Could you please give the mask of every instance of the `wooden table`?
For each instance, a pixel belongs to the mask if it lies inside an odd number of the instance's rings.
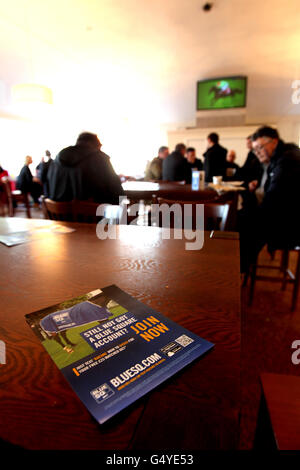
[[[126,196],[131,200],[151,200],[152,196],[182,200],[202,200],[211,199],[218,197],[218,193],[206,185],[205,189],[196,191],[192,189],[190,184],[183,184],[180,182],[167,182],[163,181],[155,182],[138,182],[130,181],[122,184]]]
[[[259,414],[255,446],[258,448],[276,448],[279,450],[300,450],[300,377],[288,375],[268,373],[261,374],[262,396],[261,404]]]
[[[10,248],[0,244],[1,269],[0,338],[6,345],[6,365],[0,365],[0,439],[30,449],[74,449],[149,450],[234,449],[238,447],[240,400],[240,310],[239,243],[237,239],[213,239],[206,232],[204,247],[199,251],[188,251],[184,249],[185,240],[161,240],[162,229],[150,227],[119,226],[117,240],[98,240],[94,225],[65,224],[76,228],[76,232],[65,234],[51,234],[46,238]],[[26,314],[98,288],[115,284],[133,296],[206,339],[215,343],[214,349],[101,427],[91,416],[77,397],[25,321]],[[7,233],[53,222],[37,220],[7,218],[0,220],[0,233]]]

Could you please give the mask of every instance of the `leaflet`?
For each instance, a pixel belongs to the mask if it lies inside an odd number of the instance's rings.
[[[26,315],[26,320],[68,382],[90,412],[99,423],[103,423],[210,350],[214,345],[192,332],[187,330],[113,285],[92,291],[87,294],[36,312]]]
[[[40,239],[50,235],[54,233],[61,234],[72,233],[76,229],[61,225],[56,224],[54,225],[49,225],[37,227],[33,230],[28,230],[16,232],[12,232],[8,234],[0,234],[0,242],[4,244],[9,247],[14,246],[25,243],[31,241]]]

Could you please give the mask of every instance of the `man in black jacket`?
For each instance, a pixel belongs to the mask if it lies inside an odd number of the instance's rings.
[[[16,186],[19,191],[20,189],[22,193],[30,193],[34,201],[34,206],[39,206],[39,198],[42,193],[42,187],[41,182],[38,178],[33,176],[29,167],[33,161],[31,156],[26,156],[24,166],[23,166],[19,175],[17,178]]]
[[[247,136],[247,147],[249,151],[245,162],[239,170],[238,174],[240,179],[244,181],[246,188],[250,182],[256,181],[258,186],[259,184],[262,173],[261,163],[253,151],[252,146],[253,144],[252,139],[252,135]]]
[[[225,179],[226,171],[226,161],[227,149],[223,148],[219,143],[219,137],[217,133],[212,133],[207,136],[208,147],[206,151],[203,155],[205,159],[204,160],[205,181],[210,183],[213,179],[213,176],[221,176]]]
[[[259,252],[266,243],[271,250],[293,246],[300,242],[299,205],[300,153],[299,147],[293,144],[286,144],[280,139],[277,131],[269,127],[261,127],[253,136],[253,149],[261,164],[268,164],[267,177],[264,187],[264,196],[262,201],[255,212],[246,220],[241,228],[241,257],[242,271],[246,271],[250,263],[254,262]]]
[[[45,155],[46,156],[42,157],[41,162],[37,165],[36,170],[39,178],[43,185],[43,192],[45,197],[48,197],[49,190],[48,189],[48,185],[47,176],[49,168],[54,160],[51,158],[51,154],[49,150],[45,150]]]
[[[183,180],[187,181],[190,177],[190,170],[188,166],[187,161],[184,156],[185,155],[186,147],[183,143],[178,143],[176,146],[174,151],[166,157],[163,161],[163,180],[172,181],[183,181]]]
[[[192,183],[192,171],[195,169],[199,171],[203,171],[203,164],[201,160],[196,157],[196,151],[194,147],[188,147],[186,151],[186,155],[187,165],[189,169],[189,173],[188,178],[186,181],[187,185]]]
[[[49,168],[47,175],[50,199],[57,201],[69,201],[73,199],[82,200],[86,200],[90,199],[96,202],[110,203],[115,204],[119,204],[119,196],[125,194],[119,178],[116,174],[110,162],[110,157],[100,150],[102,145],[96,135],[91,133],[86,132],[79,135],[75,146],[71,146],[61,150]]]

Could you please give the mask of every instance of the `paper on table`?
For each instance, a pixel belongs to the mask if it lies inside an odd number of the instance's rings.
[[[10,247],[11,246],[19,245],[28,241],[31,239],[31,235],[29,231],[25,231],[21,232],[16,232],[5,235],[0,235],[0,242]]]
[[[245,188],[240,186],[236,186],[231,184],[217,184],[209,183],[209,187],[210,187],[214,189],[218,192],[238,191],[242,191],[246,189]]]
[[[229,186],[233,185],[231,186],[240,186],[245,182],[243,181],[230,181],[228,182],[224,182],[222,183]]]
[[[4,244],[9,247],[14,246],[28,242],[37,239],[42,237],[40,236],[46,235],[52,233],[70,233],[76,230],[73,228],[67,227],[62,225],[56,224],[57,225],[45,226],[46,227],[40,226],[33,230],[29,231],[30,230],[24,231],[15,232],[8,234],[0,234],[0,242]]]

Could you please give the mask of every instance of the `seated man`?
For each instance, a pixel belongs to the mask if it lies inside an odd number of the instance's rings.
[[[36,169],[37,175],[41,181],[43,185],[43,193],[45,197],[48,197],[48,186],[47,175],[49,168],[53,161],[52,157],[51,159],[51,154],[49,150],[45,150],[45,156],[41,157],[41,162],[37,165]]]
[[[153,181],[162,180],[162,171],[163,161],[169,154],[169,148],[165,146],[163,146],[159,148],[158,152],[158,156],[153,159],[147,167],[146,169],[145,176],[145,181],[148,181],[155,180]]]
[[[188,147],[186,151],[186,156],[188,167],[190,171],[189,177],[186,181],[186,183],[191,184],[192,175],[192,171],[193,169],[197,169],[198,171],[202,171],[203,169],[203,164],[201,160],[196,157],[196,152],[195,148],[191,147]]]
[[[261,178],[262,172],[260,161],[253,151],[252,147],[253,143],[252,140],[253,136],[249,135],[246,140],[246,144],[249,151],[248,152],[246,160],[242,167],[240,168],[238,173],[239,175],[239,179],[245,183],[245,187],[249,187],[248,186],[251,181],[256,181],[258,185]]]
[[[296,145],[284,143],[279,137],[278,133],[275,129],[268,127],[261,127],[253,136],[253,149],[261,164],[267,165],[266,179],[262,201],[252,213],[244,216],[240,223],[241,259],[241,272],[247,272],[251,263],[255,261],[262,247],[267,243],[270,250],[293,246],[300,242],[300,230],[297,216],[299,209],[299,191],[298,186],[300,178],[300,150]]]
[[[168,181],[187,181],[190,176],[190,170],[187,163],[186,159],[184,157],[186,150],[186,146],[182,143],[176,144],[176,146],[174,151],[166,157],[163,161],[163,180]]]
[[[226,159],[226,175],[225,180],[230,181],[237,180],[238,178],[239,171],[240,167],[235,163],[236,156],[236,152],[234,150],[230,150],[227,152]]]
[[[55,201],[70,201],[74,199],[81,200],[91,200],[98,202],[117,204],[119,203],[119,196],[125,194],[119,178],[116,174],[110,162],[110,157],[101,151],[101,144],[96,134],[86,132],[79,135],[75,146],[68,147],[60,151],[56,158],[51,164],[48,169],[47,175],[49,198]]]
[[[42,187],[41,182],[38,178],[33,176],[29,167],[33,161],[31,156],[26,156],[24,165],[17,179],[17,183],[16,185],[17,189],[22,191],[22,193],[30,193],[34,201],[34,205],[37,206],[39,205],[39,198],[42,193]]]
[[[213,179],[213,176],[221,176],[225,179],[226,167],[226,158],[227,150],[219,144],[219,135],[215,133],[210,133],[207,138],[207,149],[203,156],[205,157],[204,161],[205,181],[210,183]]]

